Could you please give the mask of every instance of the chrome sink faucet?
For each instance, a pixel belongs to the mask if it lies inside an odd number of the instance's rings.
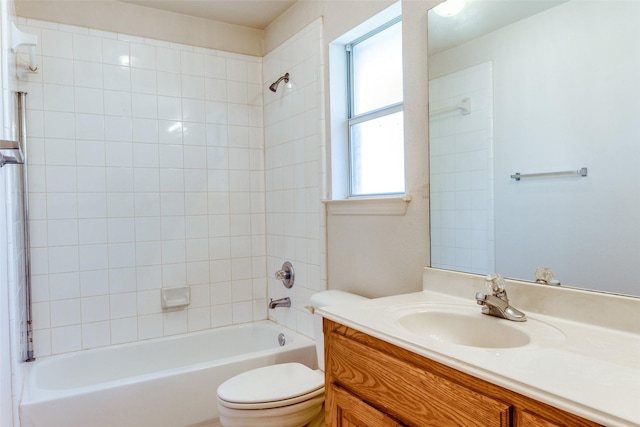
[[[506,290],[504,286],[504,279],[498,274],[493,273],[486,276],[485,281],[485,286],[492,295],[486,295],[480,292],[476,293],[475,297],[477,304],[482,306],[482,313],[502,318],[513,321],[517,321],[521,322],[526,321],[526,315],[510,305]]]

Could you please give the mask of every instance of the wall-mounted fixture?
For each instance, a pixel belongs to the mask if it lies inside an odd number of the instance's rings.
[[[11,49],[13,53],[18,53],[19,48],[23,46],[29,47],[29,59],[28,70],[34,73],[38,71],[38,67],[35,60],[35,49],[38,44],[38,39],[36,35],[26,33],[17,28],[17,26],[12,21],[11,28]]]
[[[429,115],[433,116],[455,112],[459,112],[463,115],[467,115],[471,113],[471,98],[464,98],[457,104],[435,110],[430,110]]]
[[[11,164],[22,164],[24,163],[20,145],[18,141],[8,140],[0,140],[0,167]]]
[[[161,305],[163,309],[173,309],[185,307],[190,304],[190,289],[187,285],[186,287],[164,288],[161,291]]]
[[[275,299],[270,299],[269,306],[268,304],[269,309],[273,309],[277,307],[291,307],[291,301],[289,297],[285,297],[280,299],[274,300]]]
[[[284,80],[285,83],[289,83],[290,77],[289,73],[288,72],[283,75],[284,76],[279,77],[276,81],[269,86],[269,88],[272,92],[276,92],[278,87],[280,83]]]
[[[295,278],[295,273],[292,264],[288,261],[283,263],[281,270],[276,271],[275,278],[282,281],[283,285],[287,288],[291,288],[294,284]]]
[[[578,170],[562,171],[552,172],[534,173],[526,174],[516,173],[510,176],[513,180],[519,181],[525,178],[540,178],[563,177],[588,177],[588,168],[584,167]]]

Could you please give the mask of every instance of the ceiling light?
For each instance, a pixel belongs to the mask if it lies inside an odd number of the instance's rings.
[[[463,9],[465,5],[465,0],[447,0],[440,4],[433,9],[435,13],[441,16],[446,17],[450,17],[455,15]]]

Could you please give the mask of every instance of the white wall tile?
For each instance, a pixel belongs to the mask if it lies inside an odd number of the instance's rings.
[[[108,294],[109,290],[108,277],[108,270],[93,270],[91,271],[80,271],[80,278],[81,296],[84,297]]]
[[[51,111],[74,112],[74,87],[70,86],[53,84],[45,84],[43,91],[43,108],[46,110]]]
[[[164,144],[182,144],[182,122],[168,121],[163,120],[158,122],[158,137],[157,142]]]
[[[80,247],[79,256],[79,268],[81,271],[100,270],[106,269],[109,267],[108,250],[108,246],[105,244],[96,244],[92,245],[84,245]]]
[[[204,77],[186,75],[182,74],[182,97],[187,98],[200,99],[204,99],[205,87],[204,81]]]
[[[152,46],[141,44],[135,43],[130,44],[131,66],[132,67],[150,69],[152,70],[156,68],[156,48]]]
[[[135,267],[135,244],[131,243],[114,243],[108,245],[109,263],[109,267],[112,268]]]
[[[61,31],[55,31],[44,29],[42,31],[42,51],[46,53],[49,56],[54,56],[60,58],[65,58],[69,59],[73,58],[73,34]]]
[[[101,46],[102,42],[100,38],[79,34],[73,34],[73,56],[76,61],[89,61],[98,63],[102,61],[102,51]]]
[[[142,119],[138,118],[132,120],[132,137],[133,141],[138,142],[157,143],[159,133],[158,124],[157,120],[147,119]]]
[[[107,187],[107,191],[112,192],[133,192],[134,187],[133,174],[133,169],[126,167],[106,167]]]
[[[263,174],[264,156],[250,154],[249,147],[261,152],[263,146],[261,109],[262,103],[261,60],[96,30],[47,25],[43,20],[49,39],[43,44],[41,77],[30,82],[29,133],[32,137],[32,193],[30,197],[34,230],[33,266],[42,287],[38,294],[42,340],[38,349],[53,354],[215,327],[264,317],[266,291],[252,277],[264,274],[264,258],[253,260],[254,252],[263,257],[266,227],[253,227],[251,213],[262,215],[265,199],[248,193],[264,191]],[[164,314],[160,308],[159,287],[192,285],[193,303],[189,309]],[[229,131],[229,119],[235,126]]]
[[[117,65],[126,66],[130,66],[130,60],[129,43],[117,40],[107,39],[103,39],[102,46],[103,63]]]
[[[161,265],[155,266],[145,266],[137,267],[136,271],[137,277],[137,287],[139,291],[142,290],[159,289],[162,285],[162,276]]]
[[[80,350],[82,346],[81,328],[80,325],[71,325],[73,326],[61,327],[56,327],[51,329],[51,351],[53,354],[57,354]]]
[[[100,141],[94,141],[76,140],[76,160],[78,166],[105,166],[105,155],[104,142]]]
[[[204,123],[191,122],[187,122],[182,125],[183,135],[183,143],[186,145],[191,145],[204,146],[207,144],[206,127]]]
[[[157,94],[159,95],[173,97],[181,97],[182,95],[181,78],[180,74],[176,73],[157,71],[156,75],[157,87]]]
[[[131,86],[130,69],[126,66],[110,65],[103,65],[103,81],[105,89],[117,91],[131,91]]]
[[[76,88],[80,87],[101,88],[103,87],[103,71],[101,63],[93,62],[74,61],[73,69],[74,77],[74,81]]]
[[[135,268],[122,268],[118,269],[110,269],[109,273],[110,294],[124,293],[134,293],[136,290],[136,272]]]
[[[156,72],[153,70],[140,69],[136,68],[131,68],[131,85],[133,93],[140,92],[138,93],[156,94],[158,91],[157,87],[157,83]]]
[[[113,141],[108,143],[105,145],[106,151],[106,165],[114,167],[133,167],[133,144],[129,142],[117,142]]]
[[[98,218],[105,217],[107,212],[106,201],[106,194],[102,193],[86,193],[82,194],[77,194],[76,208],[71,217],[86,218]],[[73,202],[70,199],[69,202]]]
[[[158,241],[140,241],[136,243],[136,266],[145,266],[162,265],[162,242]]]
[[[73,85],[74,78],[73,65],[73,60],[43,56],[42,61],[42,74],[43,82],[47,83],[63,85]]]
[[[160,337],[164,334],[162,314],[154,314],[152,315],[138,316],[138,338],[142,340],[142,339],[146,339]]]
[[[180,51],[168,48],[156,47],[156,67],[158,71],[163,71],[175,73],[181,73],[181,58]]]
[[[105,126],[105,139],[109,141],[132,141],[132,133],[133,123],[131,118],[127,117],[104,116]]]
[[[134,117],[147,118],[154,119],[158,117],[158,97],[154,95],[148,94],[136,93],[132,93],[132,116]]]
[[[81,298],[81,310],[83,323],[86,324],[92,322],[96,322],[109,320],[110,316],[110,300],[108,295],[103,295],[99,296]]]
[[[138,340],[137,330],[138,330],[136,317],[130,317],[128,318],[124,318],[111,320],[111,344],[130,342]]]
[[[111,336],[110,323],[104,320],[103,322],[83,323],[81,332],[82,334],[82,348],[87,349],[106,346],[111,343]]]
[[[131,93],[124,90],[106,90],[104,93],[104,109],[106,115],[111,115],[131,117]]]
[[[137,217],[158,216],[160,215],[160,194],[152,192],[146,193],[141,193],[139,192],[135,194],[135,214]]]
[[[81,312],[79,299],[67,299],[63,300],[51,301],[50,306],[51,326],[54,328],[64,326],[75,325],[81,323]]]

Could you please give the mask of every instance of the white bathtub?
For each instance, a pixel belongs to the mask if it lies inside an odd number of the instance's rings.
[[[216,390],[221,383],[233,376],[246,370],[278,363],[297,361],[312,368],[316,368],[315,343],[310,339],[269,321],[227,327],[179,336],[163,338],[84,351],[41,359],[28,364],[25,376],[25,385],[20,413],[22,427],[125,427],[175,427],[212,425],[217,419]],[[284,346],[279,345],[277,336],[283,332],[287,340]]]

